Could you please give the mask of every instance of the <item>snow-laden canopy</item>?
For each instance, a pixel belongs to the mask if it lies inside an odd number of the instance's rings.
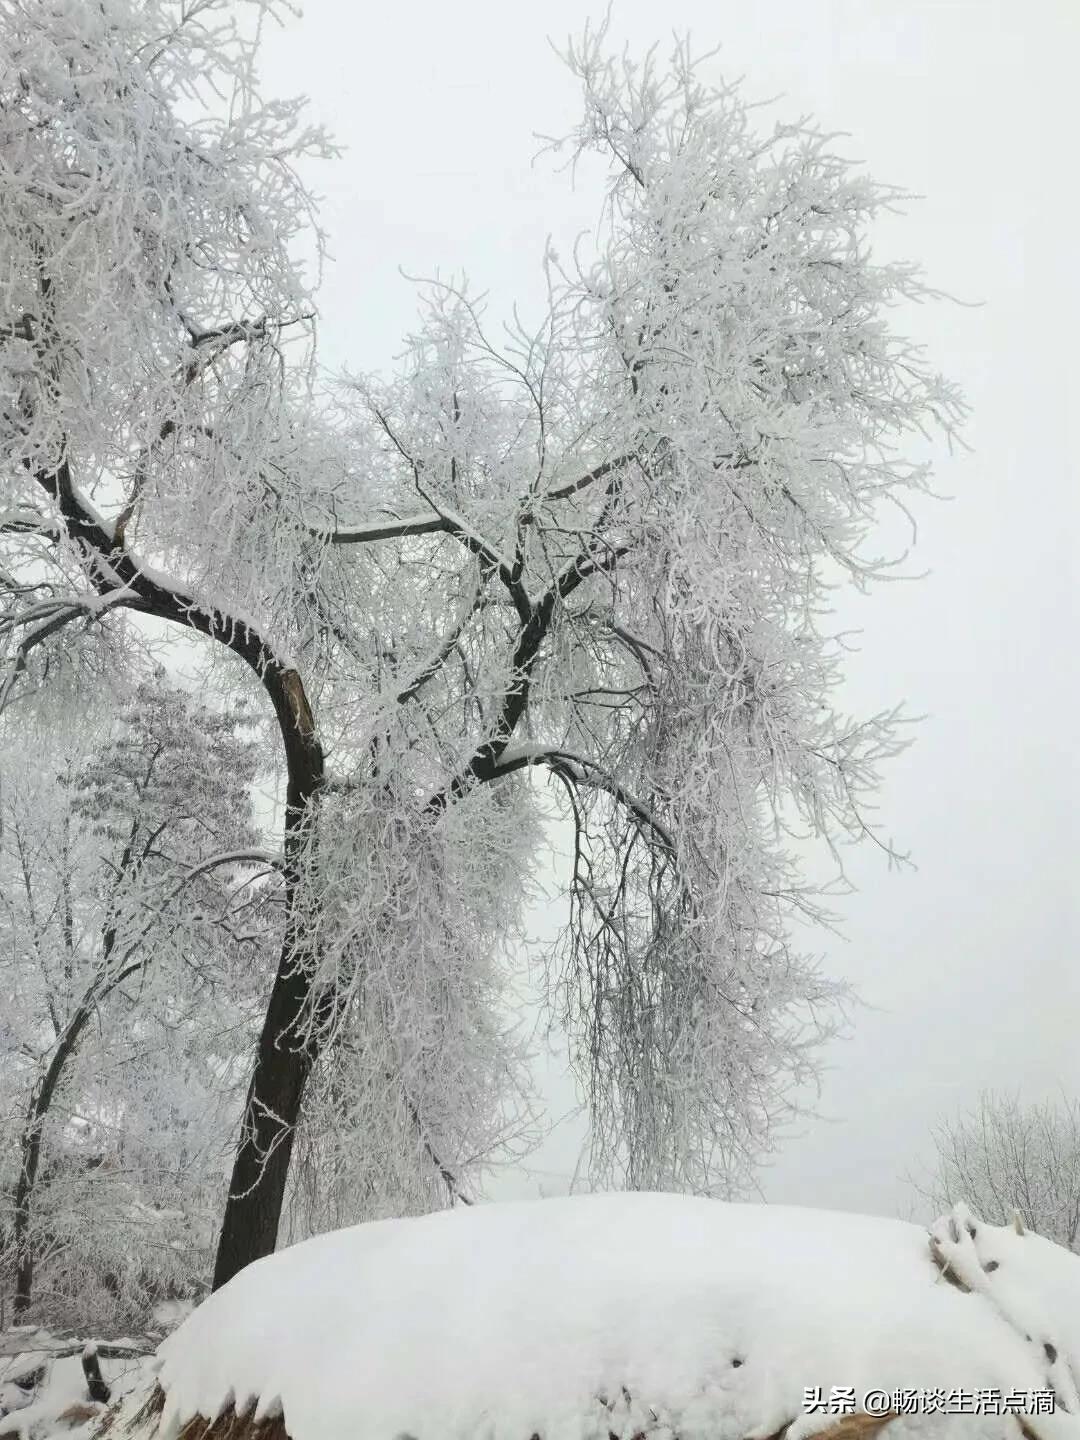
[[[638,1192],[478,1207],[358,1226],[313,1239],[250,1266],[208,1300],[160,1348],[160,1405],[145,1406],[142,1426],[168,1440],[197,1415],[199,1429],[227,1412],[253,1420],[280,1414],[291,1440],[388,1440],[483,1436],[486,1440],[661,1435],[671,1440],[803,1437],[836,1427],[840,1414],[806,1410],[806,1388],[853,1388],[859,1409],[867,1392],[1055,1393],[1054,1414],[901,1415],[888,1422],[893,1431],[1052,1440],[1080,1437],[1075,1375],[1080,1375],[1080,1258],[1038,1237],[986,1225],[960,1206],[933,1228],[855,1215]]]

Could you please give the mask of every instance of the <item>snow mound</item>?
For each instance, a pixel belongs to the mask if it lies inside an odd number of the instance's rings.
[[[781,1435],[793,1440],[836,1426],[839,1414],[807,1410],[806,1389],[853,1391],[860,1411],[867,1392],[1056,1392],[1053,1414],[899,1415],[890,1432],[1080,1440],[1075,1378],[1080,1372],[1080,1259],[1036,1237],[985,1225],[960,1206],[931,1233],[904,1222],[792,1208],[733,1204],[662,1194],[622,1194],[478,1207],[360,1226],[312,1239],[249,1267],[201,1306],[160,1348],[158,1378],[165,1395],[156,1440],[173,1440],[186,1421],[249,1412],[253,1421],[280,1413],[291,1440],[473,1440],[663,1435],[681,1440],[744,1440]]]

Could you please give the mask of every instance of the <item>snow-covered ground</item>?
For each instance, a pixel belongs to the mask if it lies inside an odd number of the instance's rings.
[[[91,1399],[82,1362],[83,1343],[31,1327],[15,1327],[0,1334],[0,1437],[18,1437],[22,1440],[46,1440],[50,1436],[78,1432],[89,1434],[99,1422],[107,1407]],[[140,1342],[120,1340],[109,1345],[95,1346],[102,1375],[115,1402],[132,1390],[144,1388],[155,1364],[152,1354],[122,1353],[139,1351]]]
[[[1080,1259],[1036,1237],[985,1225],[959,1209],[934,1227],[938,1257],[961,1283],[949,1283],[933,1260],[926,1230],[903,1222],[782,1207],[730,1204],[670,1195],[635,1193],[486,1206],[366,1225],[318,1237],[251,1266],[205,1303],[160,1347],[158,1377],[166,1395],[157,1440],[169,1440],[188,1419],[256,1406],[255,1417],[281,1412],[292,1440],[381,1440],[484,1436],[486,1440],[655,1434],[730,1440],[786,1434],[792,1440],[831,1428],[845,1411],[832,1405],[846,1391],[861,1411],[869,1394],[919,1391],[932,1413],[900,1416],[892,1431],[1018,1437],[1021,1423],[1012,1415],[941,1413],[947,1396],[971,1395],[985,1410],[995,1396],[1055,1397],[1055,1413],[1023,1415],[1025,1432],[1039,1440],[1080,1440]],[[146,1397],[145,1387],[131,1396],[131,1411]]]

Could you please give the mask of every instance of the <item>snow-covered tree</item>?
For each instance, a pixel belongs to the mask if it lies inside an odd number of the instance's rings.
[[[1024,1103],[1018,1097],[982,1091],[972,1109],[939,1123],[930,1134],[935,1155],[929,1174],[915,1185],[918,1192],[938,1213],[945,1209],[944,1195],[961,1198],[994,1224],[1009,1225],[1014,1223],[1080,1253],[1080,1102],[1067,1096],[1054,1101]]]
[[[138,686],[96,748],[58,758],[60,774],[33,762],[6,772],[0,798],[0,981],[7,1004],[1,1038],[5,1191],[10,1200],[5,1249],[14,1282],[14,1314],[23,1315],[31,1304],[38,1261],[46,1270],[44,1314],[76,1303],[83,1320],[93,1308],[92,1288],[106,1288],[113,1314],[130,1315],[138,1285],[177,1283],[176,1250],[185,1251],[180,1269],[190,1283],[207,1246],[175,1246],[162,1217],[189,1231],[196,1211],[218,1205],[223,1187],[222,1150],[236,1113],[236,1064],[250,1044],[253,1006],[267,970],[261,959],[273,927],[260,886],[251,793],[256,747],[238,731],[236,714],[211,712],[157,676]]]
[[[306,1085],[350,1124],[355,1161],[375,1178],[402,1161],[450,1189],[514,1118],[520,1059],[499,1018],[507,979],[502,946],[541,850],[540,798],[526,771],[549,776],[575,837],[566,940],[550,980],[591,1105],[593,1172],[633,1183],[731,1192],[745,1183],[832,1023],[837,990],[790,944],[791,915],[814,908],[792,852],[791,836],[863,837],[879,762],[898,745],[891,715],[850,722],[834,708],[841,649],[827,622],[830,585],[879,573],[868,542],[879,503],[903,501],[928,475],[904,447],[927,428],[951,431],[963,409],[956,394],[886,322],[889,305],[927,294],[913,267],[875,263],[865,238],[875,215],[895,199],[836,157],[827,138],[804,122],[759,133],[737,91],[712,88],[682,47],[667,70],[608,60],[596,34],[567,56],[585,91],[585,116],[569,147],[606,163],[599,243],[569,266],[548,255],[549,308],[496,341],[465,287],[431,286],[399,374],[356,380],[327,404],[307,344],[314,304],[289,247],[312,217],[292,164],[321,140],[299,129],[296,109],[258,99],[248,49],[222,4],[3,2],[0,359],[5,702],[26,707],[107,678],[122,661],[115,637],[147,616],[206,638],[207,683],[227,695],[255,677],[280,730],[284,796],[282,948],[253,1070],[216,1268],[216,1283],[274,1247]]]

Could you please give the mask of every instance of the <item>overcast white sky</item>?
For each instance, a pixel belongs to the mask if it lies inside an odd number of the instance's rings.
[[[844,903],[846,940],[821,937],[827,970],[851,979],[865,1000],[851,1039],[832,1048],[818,1119],[791,1141],[762,1181],[768,1199],[895,1214],[912,1203],[903,1176],[924,1152],[927,1127],[989,1085],[1034,1096],[1080,1087],[1080,958],[1077,954],[1076,580],[1078,355],[1076,69],[1080,59],[1080,0],[666,0],[614,0],[612,36],[640,49],[689,28],[701,51],[720,44],[717,70],[744,77],[751,97],[782,95],[779,113],[813,112],[876,177],[926,196],[881,234],[881,250],[924,261],[933,283],[984,306],[918,311],[906,323],[969,393],[973,454],[941,459],[938,484],[953,500],[921,504],[918,566],[931,576],[843,604],[842,621],[863,628],[862,653],[853,659],[846,703],[858,712],[905,700],[926,717],[913,748],[891,767],[881,809],[889,831],[917,860],[918,873],[888,873],[878,854],[858,854],[850,866],[861,893]],[[323,289],[323,357],[332,364],[371,369],[389,362],[414,315],[414,294],[397,272],[465,274],[499,306],[541,303],[539,261],[548,233],[564,244],[596,218],[596,191],[533,159],[537,132],[563,133],[577,118],[575,87],[548,47],[603,11],[566,0],[367,4],[358,0],[307,0],[303,19],[267,36],[265,75],[274,92],[309,94],[313,112],[348,149],[340,162],[313,170],[334,257]],[[557,1171],[570,1163],[571,1145],[557,1136],[539,1163]]]

